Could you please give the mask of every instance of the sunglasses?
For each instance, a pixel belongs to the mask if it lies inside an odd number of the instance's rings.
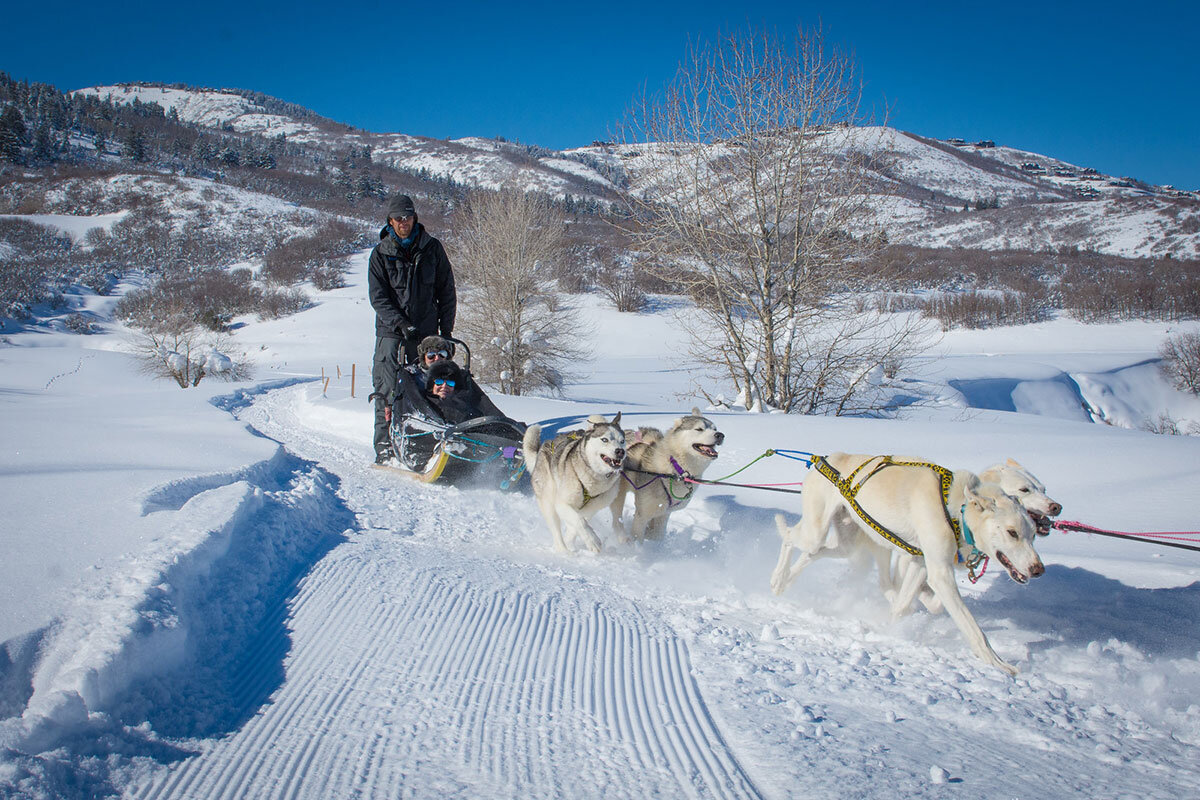
[[[448,358],[450,354],[446,351],[443,350],[439,351],[433,351],[425,353],[425,358],[429,360],[435,360],[438,358]]]
[[[453,388],[456,386],[455,380],[439,379],[434,379],[434,386],[442,386],[444,385]]]

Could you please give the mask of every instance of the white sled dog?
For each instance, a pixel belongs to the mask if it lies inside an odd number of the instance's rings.
[[[993,465],[979,474],[980,480],[986,483],[994,483],[1000,486],[1004,492],[1016,499],[1029,514],[1035,523],[1037,534],[1043,536],[1048,535],[1052,526],[1051,517],[1057,517],[1062,511],[1062,506],[1047,495],[1045,485],[1023,466],[1010,457],[1005,463]]]
[[[626,440],[634,439],[627,449],[624,473],[611,506],[614,532],[620,541],[628,541],[622,521],[622,513],[627,493],[634,494],[635,512],[631,526],[632,539],[639,542],[647,538],[662,538],[670,513],[684,508],[690,501],[696,485],[683,481],[684,476],[698,478],[718,456],[717,447],[723,443],[724,436],[709,419],[702,416],[698,408],[692,408],[692,414],[677,419],[666,433],[653,428],[640,428],[635,432],[626,432]]]
[[[1039,536],[1049,536],[1052,525],[1051,517],[1056,517],[1062,513],[1062,506],[1049,498],[1044,483],[1010,457],[1004,464],[993,464],[979,474],[979,480],[985,483],[994,483],[1007,495],[1017,501],[1033,521],[1033,526]],[[906,573],[913,563],[913,559],[906,553],[898,552],[892,577],[892,587],[899,587],[904,581]],[[926,583],[918,589],[917,597],[932,614],[941,613],[942,604]],[[877,569],[884,570],[884,565],[880,564]]]
[[[979,480],[985,484],[994,484],[1019,503],[1033,521],[1037,535],[1048,536],[1052,526],[1051,517],[1059,516],[1063,507],[1047,495],[1044,484],[1018,462],[1010,458],[1006,462],[996,464],[979,473]],[[903,584],[907,571],[914,563],[914,559],[906,553],[897,551],[890,583],[882,577],[882,571],[888,567],[884,561],[876,565],[881,571],[881,586],[885,586],[885,594]],[[931,614],[941,613],[942,605],[926,584],[918,588],[917,597]],[[899,616],[905,610],[896,610]]]
[[[565,526],[573,542],[580,541],[594,553],[601,552],[601,541],[588,522],[600,510],[611,505],[619,481],[626,452],[624,434],[620,427],[620,412],[611,423],[599,415],[589,416],[587,429],[560,435],[549,441],[541,442],[541,425],[531,425],[524,434],[523,449],[526,466],[530,473],[532,487],[541,512],[552,534],[555,548],[560,552],[569,552],[561,529]]]
[[[907,544],[922,551],[901,572],[903,583],[892,595],[892,615],[906,614],[917,594],[926,584],[950,615],[976,656],[1013,676],[1018,669],[999,658],[960,595],[953,573],[958,552],[969,559],[974,549],[958,541],[946,513],[960,518],[974,536],[974,547],[1003,566],[1014,581],[1023,584],[1046,571],[1033,546],[1035,526],[1027,513],[995,484],[985,484],[969,471],[953,471],[947,503],[943,503],[940,475],[926,466],[891,465],[880,469],[860,484],[855,500],[877,523]],[[886,541],[853,510],[839,488],[813,468],[807,475],[802,496],[802,520],[789,528],[781,514],[775,517],[782,539],[781,554],[770,579],[773,592],[781,595],[804,568],[817,558],[873,551],[880,569],[880,584],[890,583],[890,576],[885,576],[894,545]],[[861,466],[860,474],[871,474],[878,456],[833,453],[825,460],[845,478]],[[793,550],[800,552],[793,565]]]

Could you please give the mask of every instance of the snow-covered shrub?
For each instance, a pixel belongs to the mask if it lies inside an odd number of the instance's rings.
[[[30,306],[49,301],[77,277],[71,259],[72,244],[69,238],[48,227],[20,219],[0,218],[0,316],[22,316]]]
[[[77,313],[66,316],[63,320],[63,324],[66,329],[75,333],[87,335],[97,332],[97,328],[91,319],[84,314]]]
[[[245,355],[229,355],[235,352],[231,338],[223,334],[206,330],[185,318],[178,318],[173,321],[164,321],[154,328],[144,330],[135,338],[134,349],[146,374],[175,381],[182,388],[195,387],[206,377],[213,376],[229,381],[248,379],[252,373],[251,365]]]

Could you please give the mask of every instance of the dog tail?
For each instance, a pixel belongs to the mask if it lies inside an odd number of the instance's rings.
[[[535,466],[537,459],[538,450],[541,443],[541,425],[534,424],[528,427],[523,437],[522,446],[527,471],[531,473]]]
[[[665,438],[662,431],[655,428],[647,427],[640,427],[634,435],[635,441],[651,445],[661,441]]]

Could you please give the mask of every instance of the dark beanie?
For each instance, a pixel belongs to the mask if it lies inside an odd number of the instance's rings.
[[[397,194],[392,197],[389,203],[388,208],[387,215],[389,219],[397,219],[409,216],[416,216],[415,208],[412,200],[410,196],[403,194]]]
[[[431,391],[434,387],[434,381],[437,379],[455,380],[455,390],[457,391],[462,388],[462,373],[458,365],[451,361],[440,361],[428,370],[426,382],[426,390]]]

